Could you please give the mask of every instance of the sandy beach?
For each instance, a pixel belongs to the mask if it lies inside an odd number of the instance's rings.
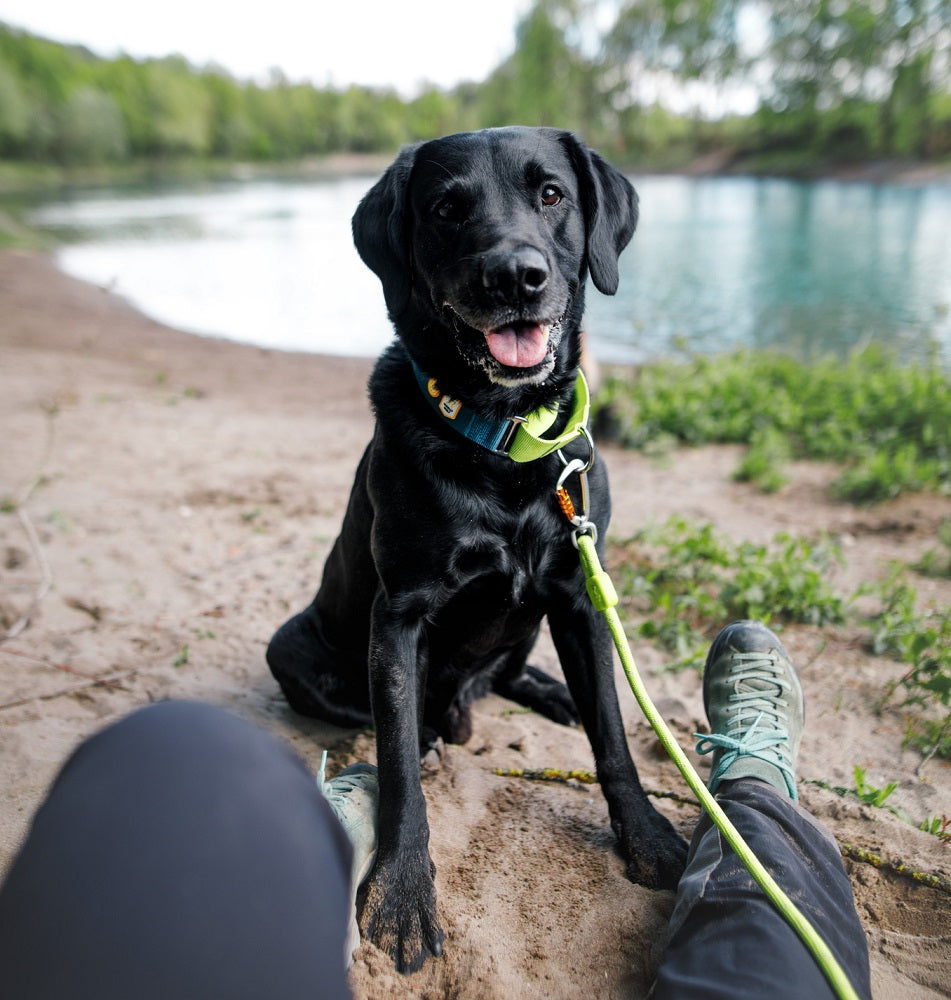
[[[316,770],[322,747],[330,750],[332,769],[375,756],[373,732],[344,731],[297,717],[288,709],[264,662],[264,648],[276,626],[310,599],[340,522],[355,468],[373,426],[364,388],[372,361],[282,353],[184,334],[153,323],[111,293],[65,277],[43,254],[0,251],[0,549],[0,633],[16,633],[0,643],[0,872],[6,868],[58,768],[80,740],[138,706],[169,697],[199,698],[224,707],[280,736]],[[490,695],[474,707],[474,736],[465,746],[451,746],[424,773],[446,953],[406,979],[372,946],[361,947],[350,977],[356,997],[499,998],[645,997],[660,955],[674,895],[634,886],[623,877],[599,788],[497,777],[494,768],[590,769],[592,760],[585,736]],[[809,782],[851,787],[856,764],[874,787],[900,782],[890,801],[917,820],[951,814],[951,765],[933,759],[915,776],[921,755],[901,747],[905,724],[899,709],[874,710],[885,683],[903,673],[898,663],[868,654],[860,627],[788,627],[782,637],[801,670],[809,709],[799,769],[802,801],[844,843],[944,879],[951,879],[951,846],[892,815]],[[771,497],[730,479],[738,451],[723,446],[677,452],[662,463],[605,445],[615,498],[615,539],[674,513],[713,524],[735,540],[767,541],[780,531],[813,537],[823,529],[838,537],[847,560],[832,582],[843,594],[885,574],[889,559],[909,563],[935,544],[936,527],[951,514],[951,499],[918,494],[865,510],[831,502],[824,491],[836,470],[813,463],[796,464],[790,484]],[[851,858],[845,860],[869,943],[875,996],[892,1000],[951,996],[951,893]],[[664,655],[648,644],[633,648],[652,695],[684,747],[705,723],[697,674],[663,672]],[[617,670],[626,727],[644,784],[651,792],[688,794],[644,721]],[[688,837],[699,813],[694,804],[664,797],[657,804]],[[915,579],[921,597],[951,607],[951,582]],[[543,637],[534,662],[558,674],[552,645]]]

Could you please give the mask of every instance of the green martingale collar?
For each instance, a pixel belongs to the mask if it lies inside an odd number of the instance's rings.
[[[554,423],[558,414],[558,408],[541,407],[524,416],[516,416],[500,420],[486,418],[461,402],[441,392],[436,379],[428,375],[413,362],[414,373],[425,398],[445,422],[464,437],[497,454],[504,455],[516,462],[525,463],[544,457],[562,448],[586,431],[590,408],[590,393],[585,379],[579,368],[574,389],[573,408],[564,430],[556,436],[546,437],[546,433]]]

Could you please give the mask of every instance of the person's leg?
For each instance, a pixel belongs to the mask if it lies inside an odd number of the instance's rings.
[[[352,852],[348,839],[303,763],[278,741],[226,712],[199,704],[167,702],[141,710],[85,742],[68,761],[39,812],[0,892],[0,993],[9,1000],[79,997],[113,1000],[161,998],[348,998],[343,940],[352,904],[349,881]]]
[[[656,998],[752,998],[820,1000],[833,995],[824,975],[806,947],[753,880],[715,826],[707,821],[697,828],[687,868],[678,887],[677,903],[671,919],[671,935],[658,976]],[[865,937],[855,912],[851,888],[835,841],[802,808],[755,778],[724,783],[717,798],[725,813],[763,864],[825,940],[860,996],[870,996],[868,956]]]
[[[795,762],[804,712],[798,677],[780,641],[763,626],[744,622],[726,628],[712,645],[704,678],[704,697],[712,733],[697,744],[700,750],[715,750],[709,785],[726,813],[758,858],[828,944],[860,996],[871,996],[867,947],[839,850],[830,834],[793,800]],[[666,1000],[701,998],[820,998],[832,996],[831,987],[809,951],[760,889],[706,815],[697,828],[671,920],[669,941],[658,975],[654,996]]]

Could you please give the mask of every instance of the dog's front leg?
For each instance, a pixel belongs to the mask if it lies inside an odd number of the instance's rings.
[[[641,786],[629,749],[620,712],[614,678],[613,648],[607,625],[582,595],[564,593],[549,621],[550,630],[569,689],[574,699],[593,750],[598,776],[621,852],[627,862],[629,879],[650,888],[675,888],[685,865],[686,845],[668,820],[652,806]]]
[[[364,935],[393,958],[398,971],[408,973],[418,969],[429,955],[439,956],[444,935],[438,923],[434,881],[435,869],[428,852],[429,830],[420,778],[419,751],[419,711],[425,676],[419,651],[420,617],[395,612],[381,589],[373,606],[369,663],[372,706],[375,725],[380,789],[378,841],[376,864],[368,880],[360,921]]]

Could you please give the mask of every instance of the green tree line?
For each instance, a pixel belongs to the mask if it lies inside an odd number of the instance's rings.
[[[0,159],[71,166],[189,158],[268,162],[289,161],[336,152],[390,152],[402,143],[451,131],[510,123],[549,124],[572,128],[623,162],[676,165],[705,154],[716,154],[724,165],[735,160],[770,162],[791,155],[804,159],[937,158],[951,155],[951,0],[623,0],[612,7],[613,20],[605,30],[587,0],[538,0],[517,26],[513,53],[484,80],[445,90],[431,86],[409,100],[390,90],[354,86],[337,89],[290,81],[275,71],[266,84],[239,80],[217,67],[193,67],[178,55],[159,59],[99,58],[83,48],[59,44],[0,24]],[[744,108],[728,102],[729,96],[746,95]]]

